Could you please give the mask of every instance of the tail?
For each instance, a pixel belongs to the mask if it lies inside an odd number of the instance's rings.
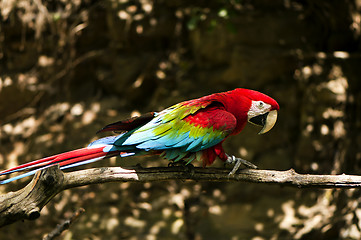
[[[7,170],[0,171],[0,176],[6,175],[17,172],[24,171],[28,172],[0,181],[0,184],[5,184],[34,174],[38,171],[49,167],[58,164],[60,167],[60,169],[65,169],[74,167],[82,165],[101,160],[102,159],[111,157],[119,155],[123,157],[134,155],[134,153],[128,152],[124,152],[120,151],[113,147],[113,145],[106,143],[110,143],[114,142],[114,138],[109,137],[100,139],[92,143],[87,147],[67,152],[44,158],[27,163],[21,165]]]

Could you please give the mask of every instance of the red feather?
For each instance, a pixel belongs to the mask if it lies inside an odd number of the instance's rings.
[[[28,172],[6,180],[1,180],[0,184],[6,183],[24,177],[34,174],[36,170],[57,164],[64,168],[76,166],[116,155],[126,156],[146,153],[153,154],[161,154],[168,150],[175,151],[169,158],[171,159],[178,156],[182,158],[200,157],[204,166],[212,164],[217,157],[226,162],[228,158],[222,147],[222,143],[228,136],[238,134],[243,128],[248,120],[248,114],[253,101],[262,101],[272,106],[267,111],[279,110],[279,105],[275,100],[262,93],[251,90],[239,88],[231,91],[209,95],[204,97],[180,103],[168,109],[157,114],[153,112],[113,123],[106,126],[97,132],[105,132],[109,131],[120,132],[129,132],[118,136],[113,136],[102,138],[93,142],[88,148],[84,148],[48,157],[18,166],[8,170],[1,171],[0,175],[5,175],[23,170],[27,170]],[[177,120],[173,124],[184,124],[184,120],[191,124],[186,125],[190,128],[199,127],[193,130],[193,134],[177,140],[174,145],[167,145],[172,140],[173,135],[176,135],[173,139],[177,139],[177,135],[172,130],[172,128],[168,128],[166,132],[162,132],[162,136],[156,136],[150,131],[154,125],[162,124],[162,117],[168,117],[170,116]],[[198,136],[197,134],[201,128],[207,128],[216,132],[217,136],[212,136],[211,132],[204,131],[202,136]],[[140,131],[143,135],[138,135],[131,131],[142,126],[146,124],[145,131]],[[205,134],[209,134],[207,140],[210,145],[199,145]],[[194,151],[188,150],[198,146],[207,146]],[[159,121],[153,124],[152,120],[156,117]],[[181,112],[177,112],[178,106],[181,106]],[[165,143],[157,140],[165,138]],[[168,146],[174,146],[174,149],[169,149]],[[133,137],[136,139],[125,142]],[[179,150],[181,154],[175,152]]]

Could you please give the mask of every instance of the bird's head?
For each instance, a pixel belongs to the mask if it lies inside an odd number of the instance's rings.
[[[277,113],[279,109],[278,103],[272,98],[262,93],[252,90],[248,90],[247,98],[249,98],[250,102],[250,106],[247,113],[247,120],[251,123],[263,127],[259,134],[267,133],[275,124],[277,119]]]
[[[235,129],[232,133],[233,136],[241,132],[247,122],[263,127],[259,134],[267,133],[275,125],[277,118],[277,113],[279,109],[278,103],[272,98],[260,92],[248,89],[238,88],[227,92],[210,95],[211,99],[218,102],[222,103],[226,110],[234,115],[237,121],[237,125]],[[208,95],[206,100],[210,100]]]

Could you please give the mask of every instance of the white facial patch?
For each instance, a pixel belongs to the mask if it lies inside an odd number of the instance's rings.
[[[271,109],[271,105],[263,102],[264,101],[252,101],[252,103],[249,111],[248,112],[248,120],[254,117],[267,113]]]

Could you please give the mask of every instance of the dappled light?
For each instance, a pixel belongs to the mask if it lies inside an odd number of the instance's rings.
[[[11,0],[0,3],[0,170],[7,169],[32,160],[83,147],[107,133],[95,133],[107,124],[153,111],[158,111],[178,102],[240,87],[255,89],[274,97],[280,105],[278,121],[271,132],[258,136],[259,128],[248,124],[240,135],[230,137],[224,144],[226,152],[247,159],[262,169],[286,170],[292,168],[297,172],[315,174],[350,174],[361,175],[361,56],[360,52],[361,24],[360,1],[262,1],[163,1],[141,0],[72,1]],[[0,230],[0,239],[40,239],[64,219],[68,219],[79,207],[86,210],[58,239],[254,239],[361,239],[361,220],[360,191],[356,189],[296,189],[272,185],[229,182],[156,181],[144,183],[110,183],[85,186],[61,192],[42,209],[40,218],[34,221],[17,222]],[[139,164],[143,167],[167,166],[168,162],[160,157],[140,156],[102,160],[79,168],[118,166],[125,167]],[[0,193],[18,190],[30,182],[29,177],[7,185],[0,185]],[[216,160],[213,167],[224,167],[223,162]],[[201,162],[192,162],[196,166],[202,166]]]

